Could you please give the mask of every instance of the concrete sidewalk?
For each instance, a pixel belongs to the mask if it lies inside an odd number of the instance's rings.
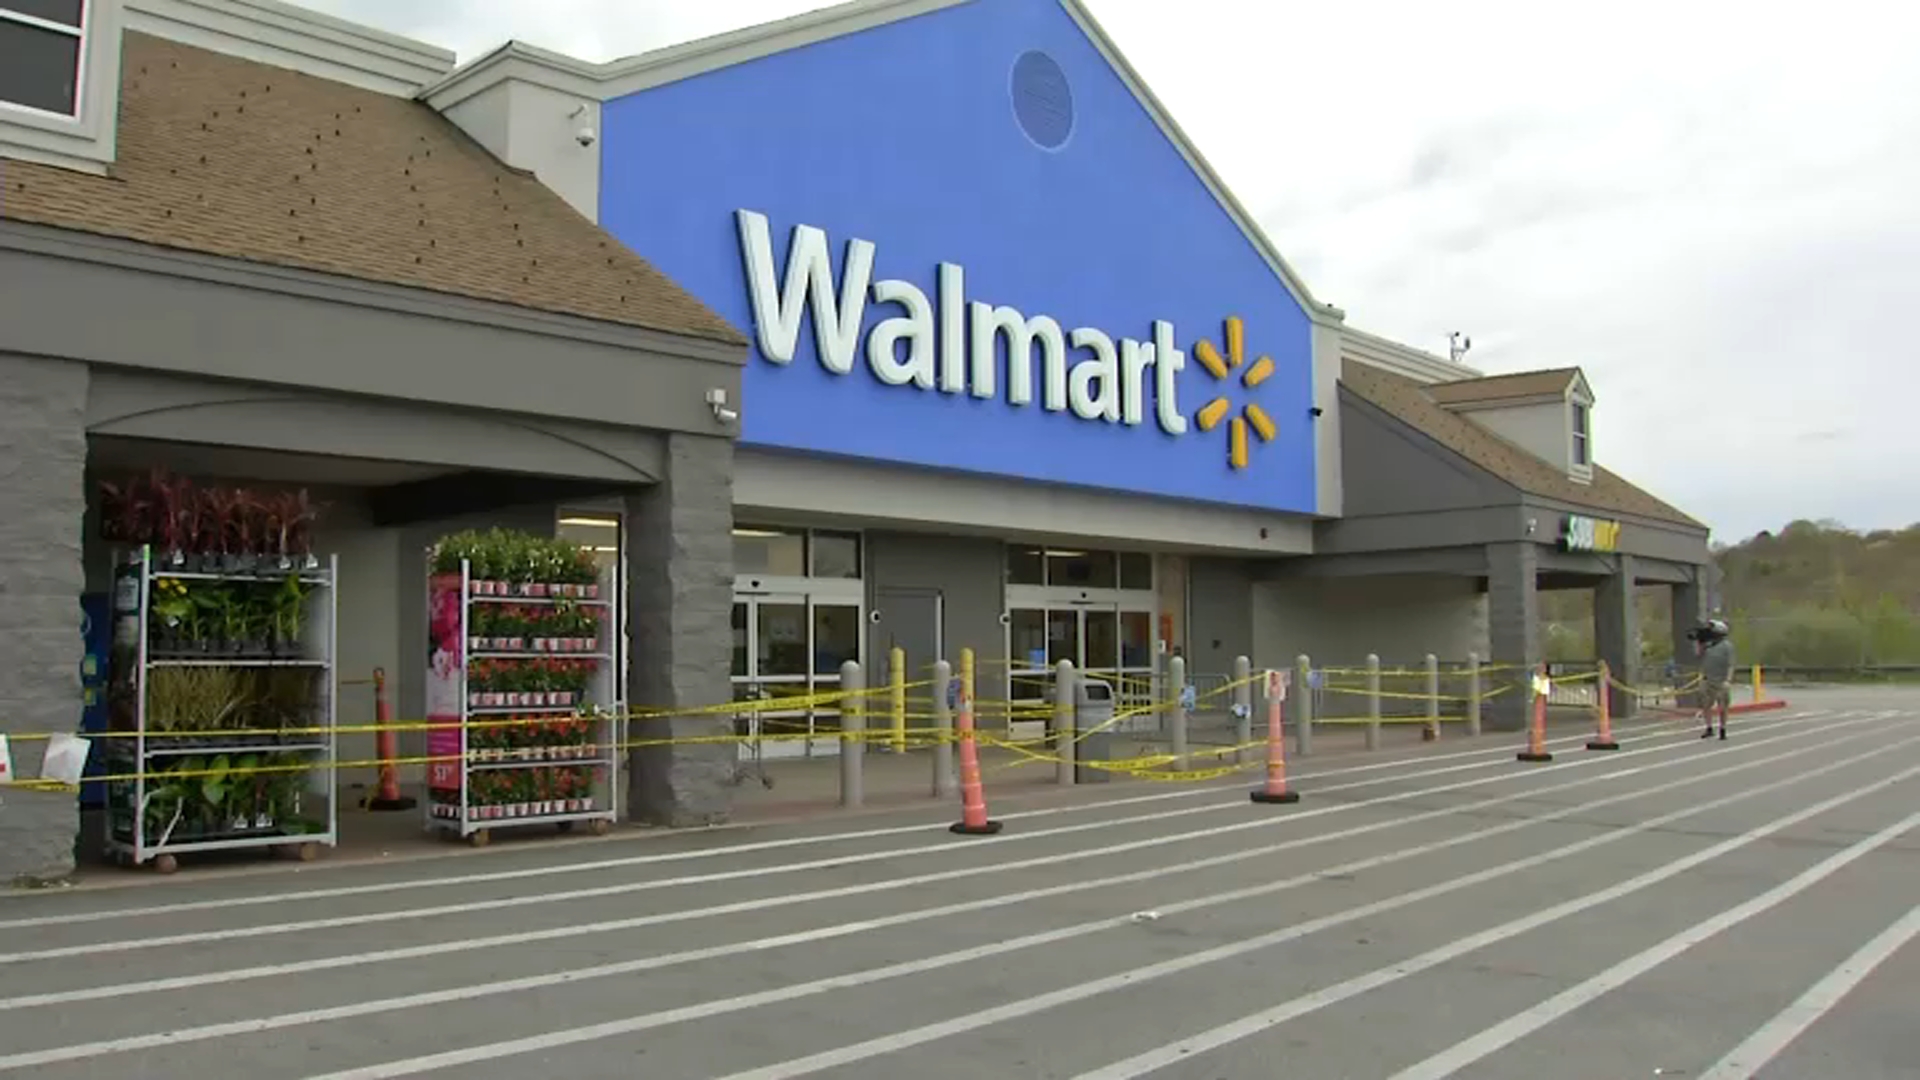
[[[854,809],[841,808],[839,756],[764,761],[759,767],[743,761],[736,784],[731,822],[713,829],[742,830],[773,825],[869,817],[934,822],[959,813],[958,802],[933,796],[933,750],[920,747],[899,755],[874,742],[868,748],[863,765],[864,806]],[[680,831],[623,822],[607,837],[563,835],[544,827],[496,829],[489,849],[475,849],[428,830],[422,809],[373,813],[359,806],[371,790],[357,783],[341,789],[340,844],[320,855],[324,864],[387,862],[469,855],[540,844],[586,844],[670,835]],[[1060,785],[1054,761],[1038,760],[1001,747],[984,746],[980,756],[989,811],[1039,808],[1125,795],[1119,789],[1143,791],[1173,783],[1231,784],[1232,775],[1197,781],[1167,781],[1109,771],[1106,782]],[[1315,726],[1312,754],[1303,760],[1294,755],[1294,733],[1287,736],[1290,769],[1296,772],[1345,767],[1388,755],[1415,761],[1422,747],[1438,754],[1468,746],[1491,749],[1505,742],[1521,745],[1523,732],[1490,732],[1470,741],[1461,723],[1446,723],[1439,742],[1423,743],[1420,723],[1383,722],[1379,751],[1366,751],[1364,726],[1345,722]],[[101,851],[105,815],[89,811],[84,818],[75,883],[98,887],[164,880],[159,874],[110,866]],[[179,875],[288,872],[310,865],[244,852],[208,852],[183,861]],[[1235,729],[1226,717],[1199,717],[1188,731],[1192,770],[1234,765],[1233,758],[1216,752],[1233,746]],[[1110,750],[1111,759],[1132,759],[1170,753],[1170,742],[1158,732],[1115,734]],[[1575,735],[1593,722],[1586,709],[1555,710],[1548,723],[1555,736]],[[1264,749],[1250,747],[1237,773],[1251,789],[1263,777]],[[404,783],[402,790],[424,804],[423,784]],[[1264,727],[1255,726],[1255,739],[1263,737]]]

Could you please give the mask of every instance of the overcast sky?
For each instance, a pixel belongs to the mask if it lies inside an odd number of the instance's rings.
[[[1599,462],[1707,521],[1724,542],[1801,517],[1838,519],[1859,529],[1920,523],[1920,424],[1906,396],[1919,350],[1908,327],[1920,298],[1920,6],[1866,0],[1649,3],[1633,0],[1577,9],[1535,2],[1383,0],[1089,0],[1094,14],[1320,298],[1345,308],[1353,325],[1440,353],[1455,328],[1473,337],[1469,363],[1490,372],[1580,364],[1595,385],[1595,452]],[[599,61],[826,6],[799,0],[306,0],[307,5],[455,49],[464,61],[510,38]]]

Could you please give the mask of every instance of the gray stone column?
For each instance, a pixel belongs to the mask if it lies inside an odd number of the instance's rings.
[[[732,565],[732,441],[724,438],[675,434],[666,437],[666,476],[660,484],[629,495],[629,626],[632,645],[630,701],[634,710],[710,708],[730,700]],[[635,746],[629,753],[628,810],[634,820],[677,827],[722,823],[729,818],[736,747],[730,742]],[[724,735],[733,731],[730,714],[712,712],[632,723],[629,738],[636,740]]]
[[[82,709],[79,670],[83,654],[79,600],[85,585],[82,551],[87,445],[84,423],[90,373],[85,364],[0,355],[0,641],[5,643],[4,661],[0,663],[0,731],[13,737],[77,731]],[[76,794],[0,787],[0,884],[58,878],[72,872],[80,822]],[[45,741],[10,742],[14,769],[19,777],[38,777]]]
[[[1680,679],[1683,684],[1697,668],[1699,662],[1694,643],[1687,638],[1687,633],[1704,621],[1707,616],[1707,589],[1703,582],[1712,569],[1704,566],[1692,567],[1696,581],[1671,586],[1671,629],[1673,656],[1680,673]],[[1681,704],[1691,704],[1695,699],[1693,694],[1681,695]]]
[[[1599,657],[1608,663],[1616,680],[1632,685],[1639,685],[1640,642],[1634,577],[1635,569],[1633,556],[1623,554],[1616,556],[1615,572],[1594,588],[1595,645]],[[1634,715],[1637,703],[1632,695],[1616,693],[1610,698],[1611,714],[1616,718],[1625,719]]]
[[[1523,731],[1529,715],[1529,671],[1543,659],[1537,589],[1538,549],[1534,543],[1523,541],[1488,544],[1488,611],[1491,663],[1501,668],[1487,677],[1484,690],[1490,693],[1503,687],[1511,687],[1485,704],[1483,726],[1494,730]]]

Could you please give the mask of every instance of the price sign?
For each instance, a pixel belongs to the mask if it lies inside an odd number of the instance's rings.
[[[1269,699],[1285,701],[1287,694],[1287,689],[1290,682],[1290,672],[1283,669],[1269,669],[1266,674],[1266,693]]]

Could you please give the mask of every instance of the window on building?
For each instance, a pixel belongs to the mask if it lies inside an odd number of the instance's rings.
[[[1019,545],[1012,545],[1007,548],[1007,583],[1014,585],[1027,585],[1038,586],[1047,584],[1044,548]]]
[[[819,578],[856,580],[861,578],[860,534],[814,530],[812,536],[811,551],[812,577]]]
[[[1576,402],[1571,405],[1572,446],[1573,464],[1577,467],[1587,467],[1591,465],[1590,449],[1589,406]]]
[[[768,576],[803,577],[807,575],[806,535],[804,530],[750,525],[738,525],[732,531],[736,574],[752,574]]]
[[[0,0],[0,102],[72,117],[78,114],[87,0]]]
[[[1117,587],[1117,569],[1116,554],[1111,551],[1089,551],[1066,549],[1050,549],[1046,552],[1048,584],[1089,589],[1095,588],[1108,589]]]

